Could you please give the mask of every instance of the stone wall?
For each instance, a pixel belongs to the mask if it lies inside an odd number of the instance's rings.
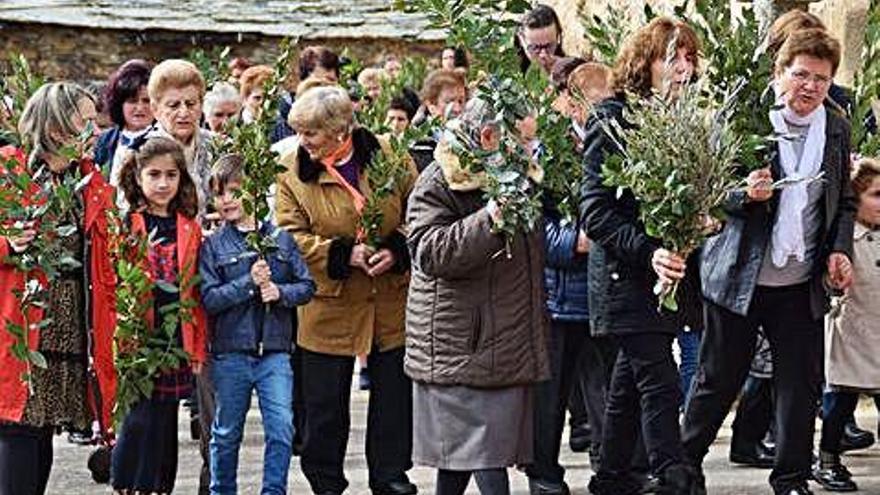
[[[867,8],[869,0],[825,0],[812,2],[809,9],[818,15],[827,25],[830,31],[840,40],[844,47],[843,59],[837,80],[845,84],[850,83],[859,63]],[[640,22],[642,10],[645,0],[544,0],[556,9],[564,25],[565,32],[564,47],[569,54],[585,53],[588,49],[588,44],[584,38],[581,17],[582,12],[589,14],[604,12],[605,6],[611,1],[618,5],[625,4],[628,8],[633,22]],[[659,11],[669,8],[670,4],[681,3],[667,0],[649,0],[650,5]],[[731,2],[732,8],[736,8],[736,2]]]
[[[90,29],[11,22],[0,23],[0,54],[23,53],[35,66],[36,70],[52,79],[71,79],[79,81],[104,79],[123,62],[132,58],[142,58],[153,61],[185,57],[191,49],[231,46],[231,57],[244,56],[257,63],[272,63],[281,38],[256,34],[206,33],[193,33],[165,30],[129,31],[106,29]],[[378,62],[387,54],[417,54],[429,57],[438,56],[442,46],[436,42],[405,41],[388,39],[318,38],[299,45],[324,44],[340,52],[347,47],[354,57],[369,63]]]

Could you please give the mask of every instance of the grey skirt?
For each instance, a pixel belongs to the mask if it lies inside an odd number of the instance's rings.
[[[415,464],[451,470],[473,470],[499,468],[532,462],[533,440],[533,399],[531,386],[516,386],[497,389],[481,389],[463,386],[445,386],[414,383],[413,425],[414,431],[413,460]]]

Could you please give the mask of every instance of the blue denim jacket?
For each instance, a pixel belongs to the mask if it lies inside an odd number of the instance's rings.
[[[308,303],[315,290],[315,285],[293,239],[289,233],[266,223],[261,226],[262,235],[277,235],[278,248],[269,255],[267,261],[272,273],[271,279],[279,287],[280,299],[270,304],[267,309],[260,299],[258,289],[251,279],[250,271],[258,255],[248,248],[244,233],[234,226],[226,224],[202,243],[199,262],[202,301],[209,318],[210,351],[215,354],[229,352],[291,352],[293,331],[296,323],[296,306]]]
[[[559,216],[547,212],[545,218],[545,248],[546,252],[544,273],[548,312],[552,320],[570,322],[589,322],[587,255],[575,253],[578,232],[574,225],[562,226]]]

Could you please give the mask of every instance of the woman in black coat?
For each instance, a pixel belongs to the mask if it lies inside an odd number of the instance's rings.
[[[638,218],[639,204],[629,190],[619,197],[615,190],[604,185],[601,170],[607,154],[618,152],[606,134],[607,120],[622,121],[623,96],[599,102],[594,110],[585,141],[586,178],[580,210],[582,225],[593,244],[589,261],[589,306],[593,335],[611,335],[620,347],[607,399],[602,445],[602,465],[589,484],[591,493],[621,495],[641,493],[642,485],[629,471],[640,424],[658,490],[663,493],[689,495],[693,487],[700,486],[696,471],[684,464],[684,455],[679,436],[678,411],[681,395],[678,372],[671,351],[671,343],[678,328],[676,315],[658,312],[657,298],[651,290],[658,278],[669,283],[684,276],[684,259],[662,248],[659,240],[648,236]],[[614,70],[616,89],[622,94],[625,90],[642,97],[658,92],[672,97],[692,79],[699,47],[696,34],[688,25],[666,18],[658,18],[642,28],[627,40]],[[674,36],[678,45],[675,58],[667,63],[667,46]]]

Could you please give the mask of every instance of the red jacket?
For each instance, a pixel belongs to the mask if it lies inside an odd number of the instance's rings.
[[[91,160],[81,160],[80,167],[83,175],[93,174],[83,191],[85,210],[84,224],[86,239],[89,244],[87,280],[90,317],[93,365],[95,370],[102,400],[100,405],[102,425],[110,425],[111,399],[115,393],[115,373],[113,364],[112,337],[115,326],[115,275],[108,252],[108,239],[106,211],[114,205],[114,188],[108,184]],[[23,288],[27,276],[10,265],[0,262],[0,420],[15,422],[21,421],[28,395],[27,385],[20,378],[26,368],[25,363],[14,357],[11,352],[13,339],[6,329],[6,322],[11,321],[21,324],[24,319],[13,291]],[[0,156],[5,160],[13,157],[24,165],[25,158],[20,150],[10,147],[0,148]],[[12,253],[6,239],[0,238],[0,261]],[[43,310],[34,309],[29,312],[29,321],[38,323],[43,317]],[[39,332],[30,332],[29,345],[31,349],[38,349]],[[91,390],[90,399],[94,399],[96,390]],[[40,273],[36,278],[45,280]]]
[[[198,275],[198,257],[202,238],[201,229],[197,221],[177,213],[177,249],[178,271],[182,278],[189,280]],[[206,339],[207,319],[203,308],[200,303],[193,311],[193,315],[189,322],[182,323],[182,333],[184,349],[189,355],[192,363],[204,363],[206,356]],[[144,236],[148,235],[143,215],[139,213],[131,213],[131,229],[133,233]],[[181,297],[200,302],[198,284],[194,284],[185,292],[181,293]],[[153,320],[153,315],[149,315],[148,319]]]

